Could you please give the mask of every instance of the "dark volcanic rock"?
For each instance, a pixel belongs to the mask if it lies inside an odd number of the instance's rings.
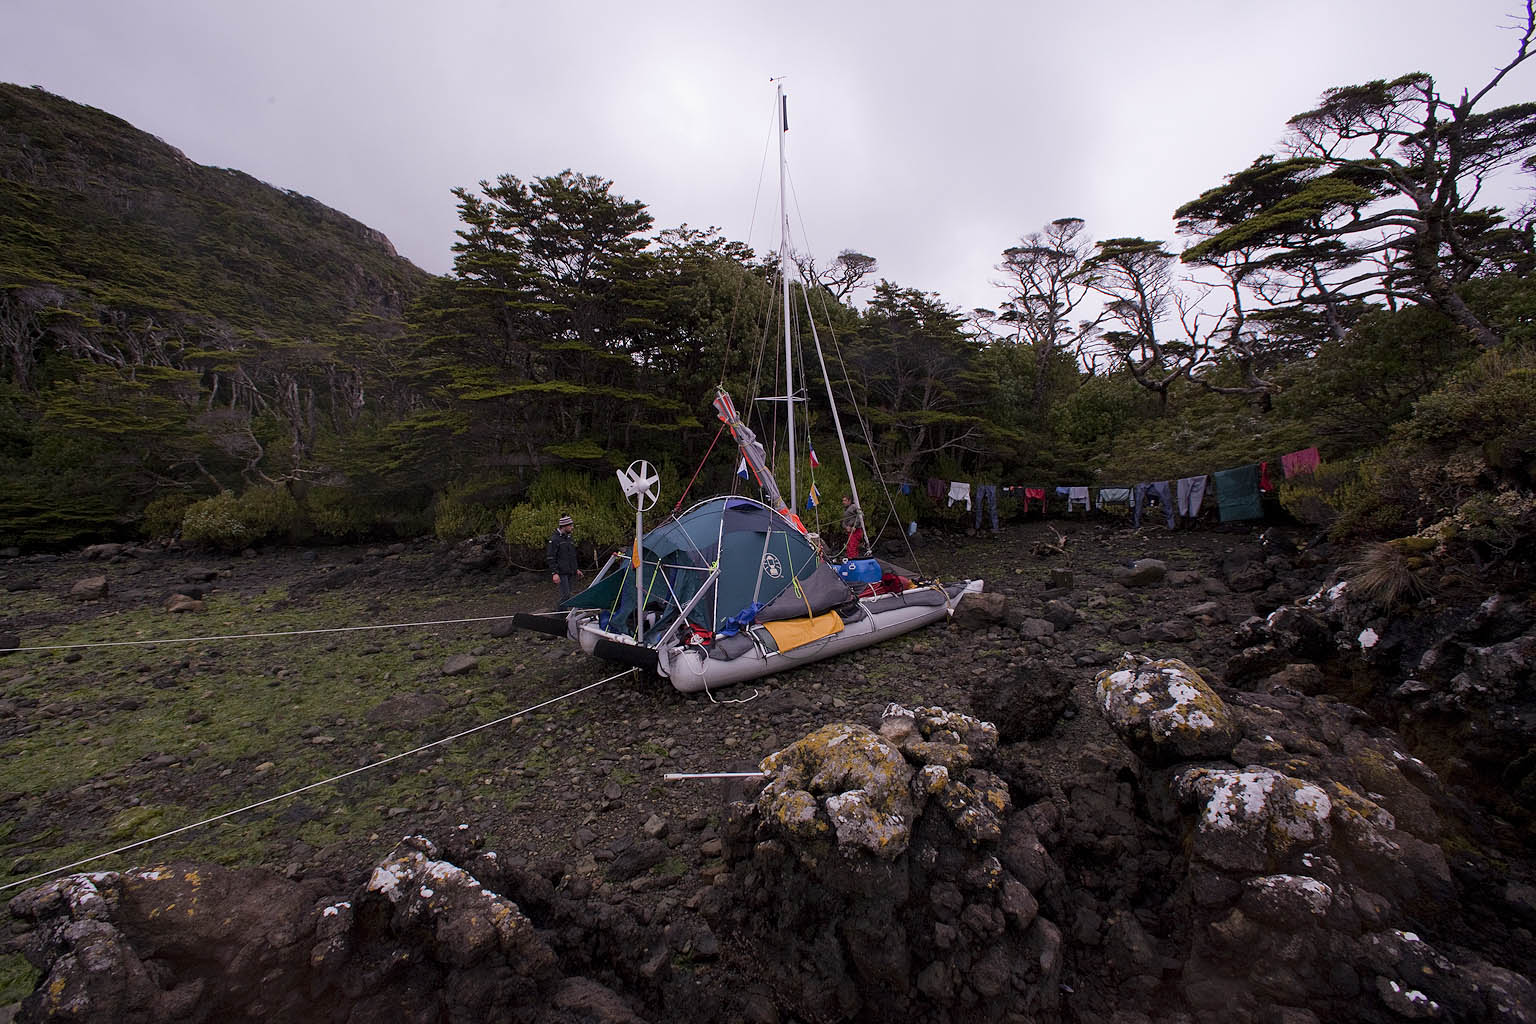
[[[1161,560],[1149,558],[1135,560],[1126,570],[1116,572],[1116,581],[1127,587],[1142,587],[1161,582],[1167,574],[1167,564]]]
[[[917,803],[910,816],[885,818],[886,842],[871,844],[869,829],[846,830],[841,822],[850,806],[863,806],[877,816],[886,813],[884,802],[864,803],[867,782],[844,775],[837,731],[770,765],[771,778],[756,802],[730,815],[726,849],[735,852],[730,898],[715,909],[722,923],[752,935],[755,948],[773,951],[758,965],[765,979],[799,1015],[862,1020],[903,1019],[951,1020],[973,1013],[966,1007],[993,1006],[988,1017],[1052,1015],[1059,1005],[1061,931],[1040,914],[1038,897],[997,856],[1006,828],[975,829],[977,821],[1019,821],[1002,781],[986,770],[989,731],[973,721],[933,709],[888,709],[881,734],[924,737],[902,746],[916,773],[910,790]],[[966,747],[965,737],[984,740],[981,747]],[[927,754],[942,750],[943,761],[928,760]],[[960,774],[955,764],[975,765]]]
[[[352,893],[329,895],[320,881],[292,882],[266,872],[179,864],[144,872],[74,876],[25,893],[11,901],[11,912],[31,927],[22,940],[29,958],[44,967],[48,979],[22,1004],[22,1019],[174,1021],[178,1020],[570,1020],[544,1009],[553,1005],[584,1008],[583,1020],[628,1021],[640,1019],[617,995],[583,979],[562,978],[556,955],[516,904],[490,886],[500,884],[441,858],[434,844],[409,838]],[[497,871],[494,859],[473,865]]]
[[[960,630],[981,630],[1003,622],[1009,607],[1008,598],[1002,594],[984,591],[967,593],[961,598],[951,618],[951,627]]]
[[[1071,704],[1071,680],[1045,659],[1030,659],[1021,665],[1004,671],[1000,678],[983,677],[973,685],[971,693],[973,706],[980,717],[997,725],[1000,742],[1009,743],[1038,738],[1049,734],[1063,713]]]

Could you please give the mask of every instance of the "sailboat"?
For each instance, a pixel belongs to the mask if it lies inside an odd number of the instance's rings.
[[[780,245],[779,257],[784,326],[785,394],[769,400],[784,403],[788,432],[788,500],[777,485],[764,447],[722,386],[713,400],[715,413],[736,444],[742,468],[761,490],[761,499],[734,494],[708,498],[646,530],[642,518],[657,498],[657,476],[644,461],[617,472],[619,482],[636,513],[636,538],[630,551],[614,553],[586,591],[565,600],[565,633],[590,655],[655,671],[683,693],[696,693],[769,675],[873,644],[946,618],[966,592],[981,591],[981,580],[917,582],[911,573],[877,559],[850,559],[834,565],[794,511],[798,498],[795,474],[796,405],[805,399],[794,392],[794,346],[791,334],[791,278],[798,273],[791,255],[786,197],[787,100],[780,82],[775,93],[779,140]],[[857,486],[818,338],[815,343],[854,504],[858,502]]]

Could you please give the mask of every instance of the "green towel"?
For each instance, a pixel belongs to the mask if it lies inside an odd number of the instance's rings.
[[[1241,467],[1217,472],[1213,474],[1218,496],[1220,518],[1221,522],[1261,518],[1262,512],[1260,501],[1260,467],[1258,462]]]

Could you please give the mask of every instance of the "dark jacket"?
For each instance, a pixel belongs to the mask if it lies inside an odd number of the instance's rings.
[[[546,549],[546,564],[550,574],[569,575],[574,576],[579,568],[578,554],[571,536],[557,529],[549,539]]]

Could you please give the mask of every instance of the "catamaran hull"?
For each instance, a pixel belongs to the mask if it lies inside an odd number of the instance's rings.
[[[896,595],[882,595],[860,601],[862,615],[846,623],[838,633],[786,651],[764,651],[760,646],[729,660],[710,657],[706,648],[693,645],[669,645],[655,650],[599,629],[592,618],[580,619],[572,614],[569,631],[587,654],[634,665],[649,656],[654,658],[656,671],[668,679],[679,692],[698,693],[787,671],[833,656],[867,647],[944,619],[965,592],[981,592],[983,584],[979,579],[945,587],[921,587]]]

